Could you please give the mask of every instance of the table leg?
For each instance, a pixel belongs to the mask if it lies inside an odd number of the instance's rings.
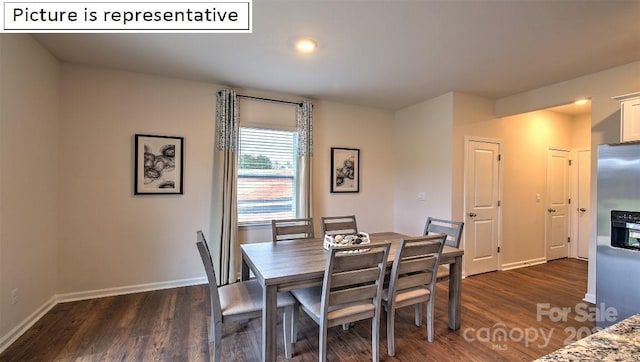
[[[262,323],[262,356],[263,361],[276,361],[276,338],[277,332],[276,328],[277,324],[277,287],[272,285],[268,286],[263,286],[263,300]]]
[[[461,296],[462,274],[462,256],[456,256],[454,262],[449,265],[449,304],[448,308],[449,316],[449,329],[456,330],[460,329],[461,309]]]
[[[241,266],[241,280],[244,281],[248,280],[250,277],[250,269],[243,256]]]

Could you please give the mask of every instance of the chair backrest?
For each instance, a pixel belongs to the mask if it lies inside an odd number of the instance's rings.
[[[447,238],[445,244],[452,247],[459,248],[463,230],[464,222],[454,221],[439,219],[428,217],[427,223],[426,223],[423,235],[438,234],[446,234]]]
[[[272,220],[272,232],[273,242],[285,240],[308,239],[314,238],[314,227],[312,218],[300,218],[297,219]]]
[[[345,316],[346,320],[342,319],[327,321],[328,312],[342,305],[354,303],[371,304],[374,308],[368,310],[365,314],[371,314],[362,318],[379,317],[379,312],[381,301],[381,296],[390,244],[386,243],[368,245],[364,250],[361,246],[339,247],[331,249],[325,272],[321,302],[321,317],[325,326],[329,327],[349,322],[348,318],[353,318],[353,315]]]
[[[197,231],[197,240],[196,244],[199,252],[207,275],[211,304],[211,318],[217,322],[222,322],[222,315],[217,283],[215,272],[210,252],[206,240],[202,231]]]
[[[425,286],[432,293],[437,278],[437,269],[444,244],[446,236],[442,234],[438,234],[406,239],[401,240],[397,248],[392,268],[389,284],[389,295],[394,296],[398,293],[412,288]]]
[[[357,234],[358,231],[357,226],[356,219],[354,215],[348,216],[324,217],[321,218],[322,229],[323,235],[332,235],[330,236],[341,234]]]

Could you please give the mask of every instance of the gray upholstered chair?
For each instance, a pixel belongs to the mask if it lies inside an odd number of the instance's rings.
[[[395,326],[395,309],[415,305],[415,323],[418,327],[422,321],[421,312],[422,305],[426,302],[427,318],[427,338],[429,342],[433,342],[433,323],[434,295],[436,280],[436,272],[444,243],[445,235],[431,235],[401,240],[397,248],[393,264],[388,288],[383,291],[382,299],[383,305],[387,313],[387,333],[388,355],[395,356],[394,330]]]
[[[211,313],[211,319],[209,335],[209,343],[213,342],[215,361],[220,361],[221,355],[222,324],[228,321],[236,320],[243,321],[262,316],[263,291],[261,285],[255,280],[245,281],[218,287],[209,247],[202,232],[198,231],[196,244],[202,260],[207,276],[210,295]],[[277,304],[279,309],[284,309],[283,327],[284,331],[284,344],[286,359],[291,358],[293,337],[295,330],[295,310],[298,304],[288,291],[277,295]]]
[[[321,218],[322,234],[323,232],[322,238],[325,235],[350,234],[357,234],[358,231],[357,226],[356,219],[354,215],[348,216],[324,217]]]
[[[319,326],[319,361],[327,361],[327,328],[367,319],[372,319],[372,361],[379,361],[379,327],[382,287],[390,245],[389,243],[367,245],[366,250],[359,246],[332,248],[327,263],[322,286],[293,290],[292,293],[299,302],[302,308]]]
[[[272,220],[272,238],[273,242],[287,240],[310,239],[314,239],[314,227],[312,218],[300,218],[296,219],[292,219]]]
[[[463,230],[464,222],[439,219],[428,217],[427,223],[426,223],[423,235],[439,234],[443,234],[447,235],[445,245],[457,248],[459,248]],[[438,267],[437,278],[438,281],[445,281],[449,279],[449,270],[448,265]]]

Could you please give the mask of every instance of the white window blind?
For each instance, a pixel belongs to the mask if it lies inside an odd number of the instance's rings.
[[[240,127],[240,148],[238,158],[238,173],[237,194],[238,224],[244,224],[265,222],[274,219],[296,218],[296,212],[296,189],[297,132],[294,131]]]

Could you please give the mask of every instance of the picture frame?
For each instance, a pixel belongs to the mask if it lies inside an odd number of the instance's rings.
[[[184,143],[183,137],[166,136],[142,134],[135,134],[135,143],[134,147],[135,157],[134,184],[134,195],[183,194],[183,153]]]
[[[353,148],[347,148],[331,147],[331,193],[359,193],[360,175],[360,163],[359,159],[361,150]]]

